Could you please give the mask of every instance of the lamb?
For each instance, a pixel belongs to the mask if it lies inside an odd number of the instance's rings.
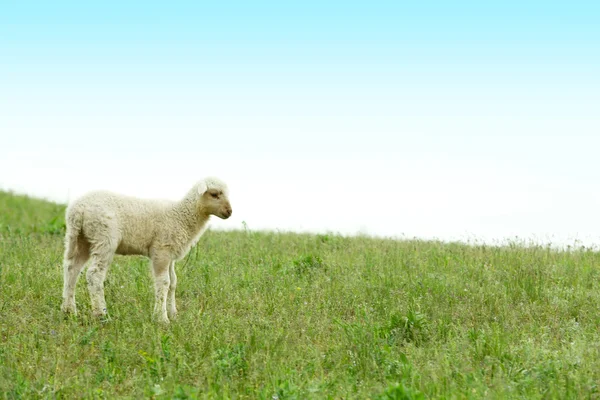
[[[205,230],[211,214],[227,220],[232,214],[227,185],[217,178],[209,177],[200,181],[178,202],[159,200],[145,200],[104,191],[91,192],[76,200],[68,206],[66,213],[66,234],[65,238],[63,302],[61,308],[63,312],[76,314],[75,289],[80,273],[87,261],[91,260],[86,275],[93,316],[105,317],[107,313],[104,291],[104,281],[114,254],[129,255],[143,255],[150,258],[155,284],[155,296],[154,315],[162,323],[169,323],[169,318],[174,319],[177,313],[175,298],[177,279],[174,267],[175,261],[182,259],[197,242]],[[167,296],[169,307],[167,316]]]

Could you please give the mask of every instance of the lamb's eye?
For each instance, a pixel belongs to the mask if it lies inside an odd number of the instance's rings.
[[[210,193],[210,195],[214,198],[218,198],[218,194],[216,193]]]

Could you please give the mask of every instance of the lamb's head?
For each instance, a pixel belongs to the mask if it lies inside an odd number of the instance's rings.
[[[209,177],[199,182],[197,186],[203,208],[206,213],[217,216],[223,219],[228,219],[232,214],[232,208],[229,199],[229,192],[226,184],[217,178]]]

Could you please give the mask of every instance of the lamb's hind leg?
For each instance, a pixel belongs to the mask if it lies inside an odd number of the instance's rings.
[[[89,243],[82,237],[80,236],[71,240],[67,241],[66,246],[63,266],[64,270],[63,301],[61,308],[62,312],[77,314],[75,299],[75,291],[77,282],[82,269],[89,258]]]
[[[107,315],[107,310],[104,292],[104,283],[108,269],[113,257],[113,253],[103,254],[92,254],[92,260],[88,269],[86,275],[91,302],[92,314],[96,317],[101,317]]]
[[[97,317],[101,317],[107,315],[107,310],[104,292],[104,283],[108,269],[115,253],[118,243],[118,231],[113,219],[106,217],[106,221],[102,220],[94,225],[94,240],[90,240],[90,247],[91,261],[87,271],[86,275],[91,302],[92,314]]]

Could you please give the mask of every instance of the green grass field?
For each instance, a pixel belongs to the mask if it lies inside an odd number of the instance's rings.
[[[153,292],[151,275],[145,258],[116,256],[105,283],[110,320],[104,323],[91,318],[85,279],[80,280],[77,291],[78,317],[66,319],[61,313],[64,206],[0,192],[0,398],[181,398],[320,399],[524,398],[600,398],[600,254],[584,248],[557,251],[547,247],[525,247],[518,244],[501,247],[420,241],[398,241],[323,235],[276,234],[247,231],[207,232],[188,258],[177,264],[179,318],[166,328],[152,322]]]

